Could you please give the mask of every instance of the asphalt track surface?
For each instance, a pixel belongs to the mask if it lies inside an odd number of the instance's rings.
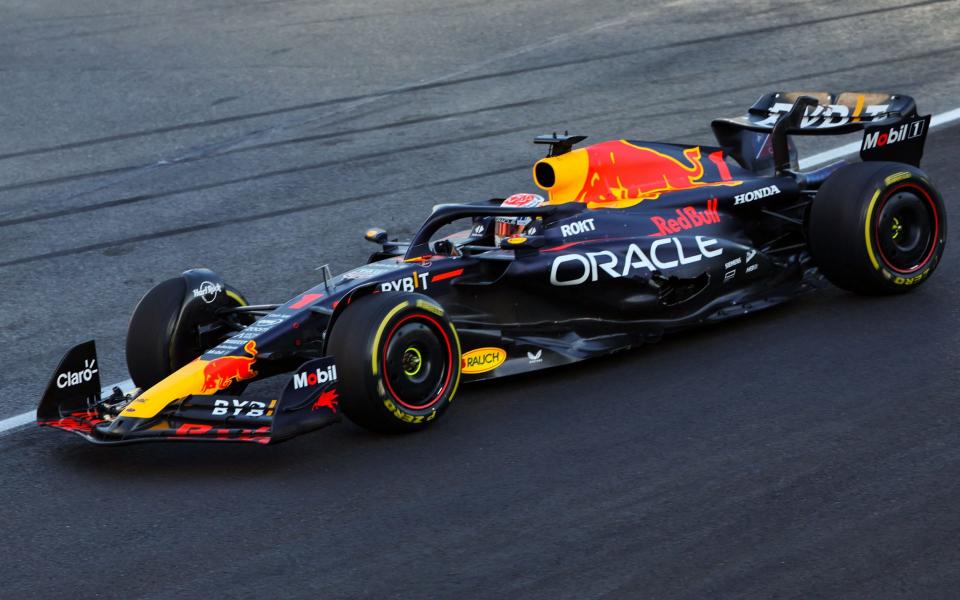
[[[460,598],[955,597],[960,585],[960,427],[957,359],[960,246],[952,233],[943,264],[932,279],[909,296],[867,300],[831,288],[771,311],[573,368],[464,388],[444,422],[422,435],[383,438],[345,423],[277,446],[145,445],[102,450],[66,434],[29,427],[0,436],[0,597],[179,597]],[[923,112],[942,112],[960,105],[960,2],[635,3],[602,1],[369,2],[239,1],[168,2],[11,0],[0,9],[0,419],[32,409],[64,348],[90,337],[97,338],[104,383],[126,378],[122,345],[130,309],[149,286],[188,267],[210,266],[257,301],[283,300],[309,286],[320,263],[339,271],[361,262],[371,248],[359,238],[368,224],[409,236],[433,204],[531,191],[528,168],[543,150],[528,143],[534,134],[569,128],[594,140],[619,136],[710,143],[709,118],[739,114],[762,92],[778,89],[885,90],[914,94]],[[960,203],[956,166],[960,128],[933,132],[924,164],[956,213]]]

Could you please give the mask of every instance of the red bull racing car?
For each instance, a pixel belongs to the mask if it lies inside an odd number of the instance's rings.
[[[437,205],[411,241],[391,241],[383,230],[371,229],[365,237],[380,246],[366,264],[334,277],[325,269],[320,283],[283,303],[252,305],[211,270],[195,269],[156,285],[138,303],[129,326],[126,355],[135,390],[102,395],[94,342],[84,342],[67,352],[50,381],[37,410],[38,424],[66,430],[103,444],[159,440],[275,442],[338,421],[342,414],[361,426],[378,431],[410,431],[429,426],[448,410],[461,383],[568,364],[649,343],[674,330],[723,320],[773,306],[829,282],[862,294],[895,294],[914,289],[928,280],[942,257],[947,231],[943,200],[919,165],[930,117],[920,115],[908,96],[867,93],[817,94],[775,93],[763,96],[743,117],[713,121],[717,147],[615,140],[573,149],[584,137],[554,134],[537,138],[550,152],[533,166],[533,180],[547,195],[521,194],[480,203]],[[864,131],[859,162],[837,162],[812,171],[799,171],[792,136],[848,133]],[[248,383],[275,376],[285,377],[279,394],[242,394]],[[443,227],[461,221],[468,226],[451,235],[438,235]]]

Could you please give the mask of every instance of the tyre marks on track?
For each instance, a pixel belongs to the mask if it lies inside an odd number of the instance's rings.
[[[229,155],[304,143],[329,140],[352,135],[382,131],[486,113],[532,106],[548,100],[541,98],[466,110],[412,118],[379,125],[348,129],[238,147],[202,154],[195,154],[174,162],[164,163],[148,163],[80,173],[5,185],[0,185],[0,192],[32,188],[106,176],[115,175],[165,164],[182,164]],[[0,221],[0,226],[11,224],[6,221]],[[354,159],[343,159],[349,161]]]
[[[326,208],[330,206],[385,197],[392,195],[478,179],[530,170],[526,164],[520,167],[511,167],[478,173],[381,192],[375,192],[326,201],[305,203],[281,209],[249,214],[239,217],[227,218],[120,239],[71,248],[0,262],[0,268],[24,264],[38,261],[105,249],[140,242],[213,229],[236,224],[245,223],[297,213]]]
[[[424,83],[397,87],[389,90],[334,98],[273,109],[246,113],[213,119],[187,122],[179,124],[112,135],[73,142],[0,154],[0,160],[4,160],[74,149],[187,130],[211,127],[254,119],[315,109],[340,104],[388,97],[537,72],[644,54],[651,51],[676,48],[755,35],[762,35],[790,29],[923,7],[950,2],[955,0],[924,0],[898,6],[871,9],[850,13],[751,29],[704,38],[697,38],[579,58],[468,76],[443,78]],[[514,55],[529,51],[524,48],[509,54]],[[548,45],[543,43],[533,44],[534,49]],[[481,64],[486,64],[493,61],[489,60]]]
[[[564,66],[579,64],[636,54],[658,48],[671,48],[702,43],[714,38],[694,39],[645,48],[466,77],[444,78],[418,85],[402,87],[380,93],[351,96],[273,110],[124,134],[2,155],[0,159],[36,154],[201,127],[355,101],[371,101],[399,94]],[[459,137],[282,169],[160,192],[142,194],[0,221],[1,228],[140,203],[160,198],[288,175],[386,156],[394,153],[430,149],[464,142],[463,137]],[[278,216],[332,205],[382,197],[392,194],[507,173],[521,171],[525,166],[481,173],[383,192],[364,194],[318,203],[309,203],[215,223],[203,223],[115,240],[79,246],[0,262],[0,267],[17,265],[214,228],[229,224]],[[386,124],[318,134],[231,148],[232,142],[218,145],[229,149],[190,156],[169,164],[181,164],[224,155],[263,150],[287,145],[324,141],[347,135],[402,127],[484,112],[520,108],[544,101],[537,99],[394,122]],[[867,61],[827,70],[790,75],[776,80],[737,86],[673,98],[674,103],[694,100],[753,89],[763,89],[772,85],[951,54],[960,51],[960,46],[951,46],[886,60]],[[782,29],[943,3],[948,0],[926,0],[902,6],[874,9],[839,16],[766,27],[717,36],[718,40],[726,37],[769,33]],[[0,187],[4,191],[125,173],[158,165],[138,165],[71,175]],[[500,136],[530,129],[554,126],[552,122],[526,125],[522,128],[505,128],[473,136],[471,140]],[[628,112],[621,109],[588,115],[573,116],[571,120],[595,118]],[[517,55],[554,42],[548,40],[511,52]],[[591,25],[583,31],[610,25],[610,23]]]
[[[361,161],[392,156],[396,154],[436,148],[511,134],[528,129],[547,127],[553,123],[527,125],[523,128],[510,127],[472,135],[469,140],[459,137],[419,144],[391,148],[340,159],[334,159],[300,166],[274,170],[251,175],[153,193],[141,194],[97,203],[11,219],[0,220],[0,227],[7,227],[122,206],[130,205],[177,195],[202,191],[228,186],[295,174]],[[597,114],[605,115],[612,111]]]
[[[462,136],[331,160],[295,167],[273,170],[251,175],[160,192],[143,194],[20,217],[0,220],[0,228],[7,227],[123,206],[186,193],[204,191],[221,187],[288,175],[387,156],[395,153],[431,149],[465,142]],[[720,95],[749,90],[766,89],[774,85],[854,71],[935,57],[941,57],[960,52],[960,45],[903,56],[895,59],[867,61],[833,69],[789,75],[779,79],[736,86],[673,98],[670,102],[677,103],[715,97]],[[311,141],[319,141],[348,134],[340,132],[266,143],[230,150],[218,154],[202,156],[215,156],[279,146],[288,143],[305,143]],[[528,124],[521,128],[505,128],[471,136],[471,140],[495,137],[529,129],[554,126],[555,120],[539,124]],[[632,109],[619,109],[604,112],[568,117],[573,121],[622,114]],[[383,129],[403,126],[403,121],[399,123],[373,127],[369,129]],[[504,107],[491,107],[474,111],[497,110]],[[637,114],[637,118],[644,118],[652,115]],[[172,164],[181,164],[192,161],[188,159]],[[120,168],[113,171],[121,172],[126,168]],[[350,132],[359,132],[360,127]],[[0,263],[3,267],[10,263]]]

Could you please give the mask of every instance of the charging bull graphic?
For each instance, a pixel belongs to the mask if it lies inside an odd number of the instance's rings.
[[[226,356],[212,360],[203,367],[204,382],[200,393],[216,392],[227,388],[234,382],[238,382],[256,376],[256,372],[251,369],[256,360],[257,351],[255,340],[250,340],[244,346],[245,351],[251,357],[237,356]]]
[[[720,154],[709,156],[719,175],[704,180],[705,172],[700,147],[684,148],[677,158],[652,148],[635,145],[625,140],[616,140],[597,144],[538,161],[534,169],[534,177],[538,186],[549,191],[551,203],[584,202],[591,208],[623,208],[633,206],[645,200],[658,199],[663,193],[704,187],[741,185],[741,181],[730,180],[729,172]]]

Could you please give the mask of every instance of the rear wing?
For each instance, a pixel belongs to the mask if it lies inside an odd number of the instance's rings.
[[[931,116],[919,116],[914,99],[908,96],[877,93],[776,92],[764,95],[741,117],[717,119],[711,123],[716,138],[725,151],[746,168],[755,171],[776,171],[796,166],[795,150],[786,138],[787,135],[834,135],[865,131],[860,153],[862,160],[894,161],[919,165]],[[775,157],[778,133],[784,137],[785,157]]]

